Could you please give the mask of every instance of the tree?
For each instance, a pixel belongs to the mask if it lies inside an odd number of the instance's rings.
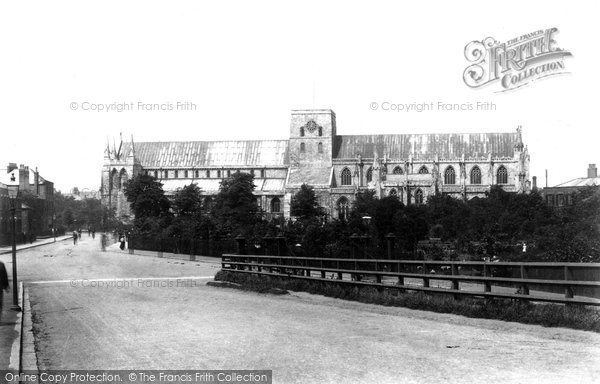
[[[301,221],[305,221],[317,218],[321,219],[324,215],[324,210],[319,204],[313,187],[306,184],[303,184],[298,192],[292,197],[290,211],[291,216],[298,217]]]
[[[200,188],[194,183],[180,189],[174,194],[173,203],[173,209],[176,215],[187,217],[199,217],[202,209],[202,193]]]
[[[153,177],[148,175],[140,174],[133,179],[125,183],[124,191],[128,201],[135,216],[135,224],[138,231],[147,233],[150,232],[154,233],[161,228],[166,228],[170,221],[170,203],[163,191],[162,184]]]
[[[193,237],[202,233],[201,227],[203,222],[202,213],[202,196],[200,188],[195,184],[190,184],[176,191],[174,195],[172,207],[175,215],[172,223],[166,233],[171,236],[182,237]]]
[[[228,236],[241,234],[248,235],[256,223],[259,219],[259,208],[255,197],[253,193],[255,188],[253,175],[244,173],[238,171],[229,178],[223,180],[220,184],[219,191],[211,205],[212,205],[211,214],[216,232],[219,236]]]

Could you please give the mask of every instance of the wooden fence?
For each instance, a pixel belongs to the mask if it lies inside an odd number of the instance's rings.
[[[231,272],[290,278],[358,286],[369,286],[381,289],[393,289],[453,294],[457,297],[463,295],[496,298],[519,299],[533,301],[600,306],[600,281],[586,281],[575,278],[580,270],[600,271],[600,263],[559,263],[511,262],[443,261],[371,259],[347,259],[257,255],[223,254],[222,259],[222,269]],[[553,279],[531,278],[529,273],[541,270],[562,270],[563,279]],[[519,277],[502,277],[497,275],[506,275],[505,270],[518,270]],[[564,295],[547,291],[547,287],[560,288],[564,291]],[[537,277],[541,273],[530,273]]]

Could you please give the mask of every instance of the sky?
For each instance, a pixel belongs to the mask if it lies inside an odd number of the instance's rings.
[[[1,135],[0,174],[9,161],[35,167],[60,190],[67,191],[73,187],[99,189],[105,141],[118,140],[120,133],[137,141],[182,141],[242,139],[286,139],[289,135],[290,109],[324,108],[336,111],[338,134],[489,132],[511,132],[521,125],[531,158],[531,176],[538,175],[538,185],[543,186],[546,168],[550,186],[585,175],[589,163],[600,164],[598,106],[598,36],[594,28],[600,9],[598,2],[518,1],[486,2],[296,1],[217,1],[138,1],[5,1],[0,4],[0,127]],[[548,77],[512,91],[498,92],[499,84],[474,89],[467,86],[462,75],[469,63],[465,57],[465,45],[490,37],[503,42],[547,28],[559,28],[554,37],[557,46],[573,54],[564,60],[566,74]],[[475,105],[493,102],[495,110],[439,110],[439,103]],[[436,108],[423,111],[391,111],[389,105],[432,103]],[[117,104],[134,106],[124,111],[93,109]],[[173,110],[146,110],[145,104],[173,105]],[[193,103],[196,108],[178,109],[177,103]]]

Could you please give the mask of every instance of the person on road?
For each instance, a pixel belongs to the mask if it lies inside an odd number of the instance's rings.
[[[77,244],[78,234],[76,230],[74,230],[73,233],[73,244],[75,245]]]
[[[3,304],[3,291],[7,291],[8,293],[9,288],[9,284],[7,272],[5,266],[1,261],[0,264],[0,321],[1,319]]]
[[[125,235],[123,234],[122,233],[119,240],[120,242],[120,249],[123,250],[125,249]]]
[[[92,227],[91,231],[92,235],[92,239],[95,239],[95,235],[96,231],[94,227]]]

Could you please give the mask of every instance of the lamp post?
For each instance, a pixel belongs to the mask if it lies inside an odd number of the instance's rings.
[[[16,246],[16,200],[18,196],[19,192],[19,184],[16,185],[8,185],[7,187],[9,196],[11,203],[10,213],[12,218],[12,260],[13,294],[13,304],[11,309],[15,311],[22,311],[18,303],[17,274]]]
[[[56,236],[55,223],[56,217],[55,213],[53,213],[52,218],[52,231],[54,242],[56,242]]]

